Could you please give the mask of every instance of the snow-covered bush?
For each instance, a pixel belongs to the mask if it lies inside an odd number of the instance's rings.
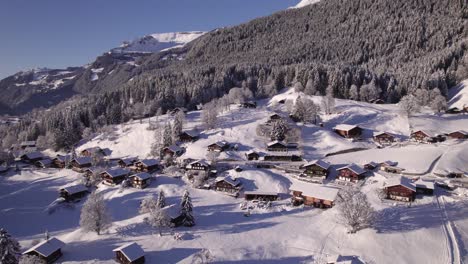
[[[418,100],[415,96],[411,95],[406,95],[400,100],[399,104],[400,108],[404,111],[407,116],[409,116],[420,111],[421,106]]]
[[[100,233],[111,225],[111,218],[106,205],[105,201],[101,195],[95,192],[91,193],[81,209],[80,224],[81,228],[87,231],[91,231],[95,232],[99,235]]]

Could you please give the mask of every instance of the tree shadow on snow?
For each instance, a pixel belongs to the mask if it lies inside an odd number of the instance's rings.
[[[223,263],[227,264],[231,263],[260,264],[264,264],[271,263],[280,264],[301,263],[312,260],[312,257],[308,256],[304,256],[306,257],[289,257],[274,259],[270,259],[252,260],[248,260],[228,261],[214,261],[211,263],[219,263],[219,264]]]

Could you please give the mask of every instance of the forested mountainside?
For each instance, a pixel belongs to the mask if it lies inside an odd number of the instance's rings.
[[[237,26],[215,30],[204,35],[181,48],[173,49],[140,58],[137,63],[119,63],[105,72],[96,62],[77,78],[74,90],[88,94],[83,98],[63,103],[47,112],[33,117],[44,121],[39,124],[26,120],[18,127],[10,128],[8,133],[30,139],[49,133],[56,133],[68,140],[77,140],[85,127],[97,128],[101,126],[123,122],[135,116],[155,114],[159,109],[164,112],[177,106],[192,108],[201,103],[205,103],[228,92],[232,87],[243,87],[249,89],[258,97],[270,96],[286,86],[294,85],[308,94],[318,94],[333,93],[335,97],[367,101],[380,98],[388,102],[396,102],[404,95],[420,89],[438,89],[446,96],[447,89],[468,76],[467,35],[468,7],[464,0],[398,0],[394,1],[378,0],[328,0],[298,9],[290,9]]]

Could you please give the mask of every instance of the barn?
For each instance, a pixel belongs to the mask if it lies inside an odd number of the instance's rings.
[[[428,141],[433,137],[435,137],[430,133],[422,130],[418,130],[411,133],[410,138],[414,140],[419,142]]]
[[[188,143],[189,142],[193,142],[197,140],[198,140],[198,136],[195,132],[185,131],[179,135],[179,140],[182,142]]]
[[[168,147],[165,147],[163,150],[164,156],[176,157],[182,155],[183,153],[183,149],[180,147],[176,145],[172,145]]]
[[[342,124],[335,126],[333,129],[334,132],[341,136],[345,138],[358,138],[361,136],[362,132],[362,128],[358,127],[360,126],[344,124]]]
[[[297,205],[303,204],[320,208],[330,208],[334,206],[336,199],[338,195],[339,189],[331,187],[315,184],[300,182],[295,181],[291,186],[290,189],[292,193],[293,197],[292,199],[294,204]]]
[[[132,187],[142,189],[146,188],[150,183],[151,181],[151,176],[149,173],[145,172],[140,172],[129,177]]]
[[[145,160],[141,160],[135,163],[135,165],[137,169],[137,171],[144,172],[153,172],[159,169],[160,168],[159,161],[155,159],[143,159]]]
[[[210,151],[222,152],[229,148],[229,144],[225,141],[221,141],[208,145],[207,149]]]
[[[344,181],[356,183],[356,182],[365,178],[365,174],[366,172],[363,168],[353,163],[341,168],[336,169],[339,172],[338,179]]]
[[[58,155],[52,160],[53,166],[53,167],[57,168],[61,168],[61,169],[65,168],[68,162],[72,160],[71,155]]]
[[[78,172],[82,172],[87,168],[88,168],[92,166],[92,158],[90,157],[77,157],[79,158],[74,158],[70,163],[72,167],[73,170]]]
[[[114,168],[105,171],[101,173],[101,176],[104,181],[102,182],[110,185],[114,185],[119,184],[130,174],[130,170],[123,168]]]
[[[115,252],[116,261],[122,264],[141,264],[145,263],[145,254],[143,250],[139,245],[134,242],[127,244],[112,250]]]
[[[49,239],[44,241],[34,246],[23,253],[23,255],[33,255],[37,256],[42,259],[45,263],[53,263],[61,257],[62,255],[61,249],[65,244],[61,241],[55,238],[51,238]]]
[[[418,180],[414,182],[414,184],[416,187],[416,192],[420,194],[433,195],[435,187],[434,182],[426,181],[421,180],[423,179],[418,179]]]
[[[59,193],[60,197],[64,198],[67,201],[72,201],[83,197],[89,192],[87,187],[86,186],[82,184],[77,184],[79,185],[70,186],[60,189]]]
[[[468,132],[463,130],[459,130],[459,131],[452,132],[448,134],[448,138],[449,137],[453,139],[468,139]]]
[[[252,150],[247,152],[246,151],[245,155],[248,161],[249,160],[259,160],[260,156],[259,153],[256,152]]]
[[[410,202],[415,200],[416,194],[416,187],[411,181],[411,180],[405,177],[396,177],[390,179],[386,184],[384,188],[384,192],[386,193],[387,199],[390,199],[400,201]]]
[[[304,173],[302,174],[306,177],[314,178],[314,177],[318,178],[325,179],[327,178],[329,173],[330,163],[327,162],[322,160],[314,160],[303,165]]]
[[[117,163],[119,167],[124,168],[133,166],[138,160],[136,157],[127,157],[129,158],[125,158],[119,159]]]
[[[234,179],[230,176],[226,176],[228,177],[220,177],[216,179],[214,184],[214,188],[216,191],[223,192],[231,194],[236,194],[237,196],[238,192],[242,189],[242,184],[238,179]]]

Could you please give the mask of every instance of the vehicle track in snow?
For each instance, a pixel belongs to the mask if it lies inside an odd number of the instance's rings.
[[[446,249],[449,260],[448,264],[449,263],[456,264],[460,264],[462,263],[460,254],[460,250],[459,246],[454,230],[454,225],[450,220],[447,213],[445,203],[444,197],[437,195],[436,194],[435,199],[437,207],[440,209],[442,217],[443,225],[443,229],[446,236]]]

